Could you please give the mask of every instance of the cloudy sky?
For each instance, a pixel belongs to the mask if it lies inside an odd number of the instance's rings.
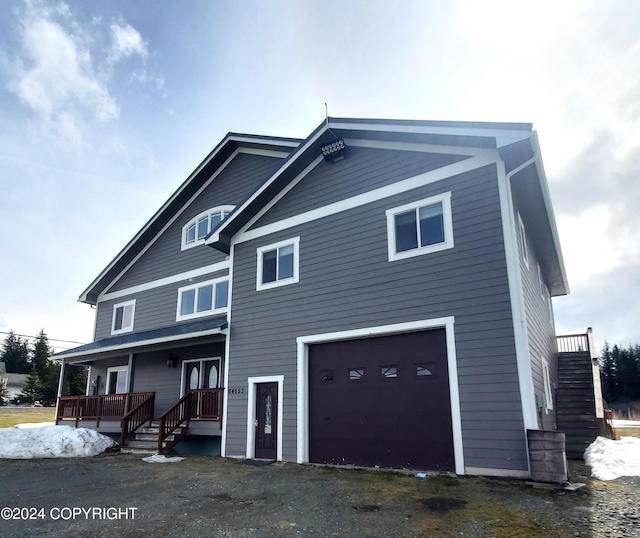
[[[444,1],[216,1],[112,0],[100,2],[71,1],[5,0],[0,5],[0,328],[32,336],[42,328],[53,338],[86,342],[92,339],[94,311],[75,299],[228,131],[305,137],[324,119],[326,101],[331,116],[531,122],[538,133],[556,214],[572,294],[554,300],[558,334],[582,332],[592,325],[598,343],[640,343],[640,2]]]

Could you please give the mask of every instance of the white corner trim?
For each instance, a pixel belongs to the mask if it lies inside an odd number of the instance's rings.
[[[515,347],[524,427],[525,432],[529,429],[538,429],[538,423],[529,349],[527,323],[524,302],[523,289],[517,233],[517,229],[510,185],[510,177],[532,163],[538,157],[534,157],[507,175],[503,161],[498,162],[497,171],[502,223],[510,298],[514,332]]]
[[[517,216],[520,244],[522,252],[522,258],[524,262],[528,270],[529,268],[529,259],[527,245],[527,237],[524,225],[519,212],[518,212]]]
[[[248,399],[247,422],[247,431],[246,458],[251,459],[255,458],[255,431],[254,422],[256,418],[256,392],[258,384],[276,382],[278,386],[277,431],[277,454],[276,459],[281,462],[283,458],[282,444],[283,440],[283,393],[284,375],[275,375],[273,376],[266,376],[248,377]]]
[[[230,266],[230,261],[226,261],[216,263],[206,266],[160,279],[155,280],[113,292],[100,294],[97,302],[101,302],[115,299],[129,295],[175,283],[185,280],[188,280],[220,271],[229,270]]]
[[[308,441],[309,437],[308,410],[308,356],[309,346],[314,344],[374,336],[395,334],[437,328],[445,328],[446,338],[449,381],[455,468],[456,474],[465,474],[461,418],[454,325],[456,319],[452,316],[438,318],[335,332],[296,337],[297,351],[297,463],[308,463],[309,459]]]
[[[230,249],[230,259],[229,263],[231,268],[229,272],[229,295],[227,319],[228,328],[225,335],[224,367],[223,402],[222,428],[221,443],[221,457],[227,457],[227,437],[228,409],[229,366],[230,354],[230,333],[232,310],[233,284],[233,263],[235,251],[233,243]]]
[[[299,282],[299,250],[300,238],[299,236],[260,247],[256,249],[257,257],[256,291],[259,291],[297,283]],[[285,279],[277,279],[278,258],[276,258],[276,280],[272,282],[262,283],[263,261],[263,253],[287,246],[293,246],[293,276]]]
[[[352,209],[423,186],[489,165],[497,162],[498,157],[497,152],[492,152],[482,157],[475,157],[414,176],[405,180],[336,202],[269,224],[237,234],[234,238],[234,243],[241,243],[290,228]]]
[[[388,262],[395,261],[440,251],[454,248],[454,242],[452,218],[451,205],[451,190],[444,193],[392,208],[386,210],[387,228]],[[397,252],[396,239],[395,216],[399,214],[412,210],[414,211],[421,207],[438,204],[442,204],[444,235],[444,242],[420,247],[419,243],[417,248],[401,252]],[[418,233],[420,232],[419,220],[417,223]]]

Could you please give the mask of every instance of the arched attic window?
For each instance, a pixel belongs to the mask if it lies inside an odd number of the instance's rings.
[[[183,226],[182,233],[181,249],[184,250],[203,243],[205,238],[212,230],[216,228],[221,221],[228,216],[235,206],[226,205],[216,207],[200,213]]]

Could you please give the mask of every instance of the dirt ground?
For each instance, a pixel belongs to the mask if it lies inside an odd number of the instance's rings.
[[[640,479],[624,478],[607,483],[588,479],[588,467],[574,461],[571,465],[572,481],[588,483],[577,491],[534,489],[520,481],[444,476],[422,478],[396,472],[282,464],[255,466],[232,459],[193,457],[174,464],[147,464],[138,456],[113,453],[87,459],[0,460],[1,489],[0,494],[0,536],[73,536],[81,537],[142,536],[296,537],[300,536],[399,537],[423,536],[444,537],[452,536],[507,538],[511,537],[620,536],[640,536]]]

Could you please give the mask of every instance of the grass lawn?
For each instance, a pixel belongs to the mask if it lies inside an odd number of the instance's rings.
[[[4,406],[0,408],[0,428],[4,428],[13,426],[17,424],[24,423],[55,422],[55,407],[48,408],[26,407],[8,407]]]
[[[619,438],[623,436],[626,436],[640,438],[640,427],[626,427],[628,428],[620,427],[616,427],[615,429],[617,437]]]

